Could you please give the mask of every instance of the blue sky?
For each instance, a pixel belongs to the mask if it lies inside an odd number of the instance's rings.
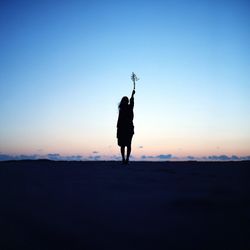
[[[31,155],[35,154],[44,155],[50,154],[92,156],[95,151],[104,158],[119,156],[119,149],[116,143],[116,122],[118,113],[117,106],[122,96],[131,94],[132,88],[130,77],[131,72],[135,71],[141,79],[137,85],[135,100],[135,135],[133,141],[133,154],[137,159],[143,156],[172,155],[179,157],[193,156],[198,157],[217,155],[232,155],[243,156],[250,155],[250,47],[250,4],[246,1],[1,1],[0,6],[1,37],[0,64],[0,154],[16,155],[22,154]]]

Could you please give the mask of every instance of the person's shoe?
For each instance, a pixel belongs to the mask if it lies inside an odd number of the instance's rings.
[[[129,160],[127,159],[126,158],[125,164],[128,165],[129,164]]]
[[[122,162],[123,165],[127,164],[126,163],[125,159],[123,159]]]

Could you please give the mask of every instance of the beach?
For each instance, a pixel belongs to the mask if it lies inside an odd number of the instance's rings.
[[[0,162],[0,228],[1,232],[0,243],[0,249],[128,249],[250,249],[250,161],[232,162],[131,162],[128,166],[116,161],[60,161],[38,160],[24,160],[22,161],[6,161]]]

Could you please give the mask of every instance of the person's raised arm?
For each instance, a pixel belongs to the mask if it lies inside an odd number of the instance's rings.
[[[134,106],[134,98],[135,90],[133,90],[132,93],[130,100],[130,104],[133,108]]]
[[[133,98],[135,93],[135,90],[133,90],[132,93],[131,98]]]

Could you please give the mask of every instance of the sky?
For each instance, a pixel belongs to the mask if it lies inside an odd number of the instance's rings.
[[[250,2],[241,0],[216,0],[187,1],[183,0],[121,1],[73,1],[6,1],[0,2],[0,147],[0,158],[13,157],[36,157],[45,156],[56,159],[119,159],[119,149],[116,138],[116,124],[118,116],[118,104],[123,96],[131,96],[133,85],[130,77],[133,70],[140,78],[136,86],[134,116],[135,133],[132,144],[132,155],[135,160],[222,159],[244,159],[250,155]]]

